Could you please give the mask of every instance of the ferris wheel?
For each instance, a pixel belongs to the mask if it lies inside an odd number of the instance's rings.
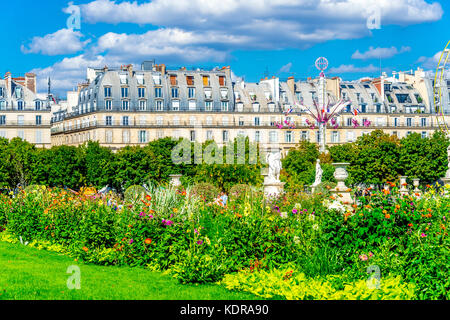
[[[447,62],[449,62],[450,54],[450,40],[441,54],[436,71],[433,90],[434,96],[434,106],[437,120],[439,127],[441,131],[448,135],[450,132],[449,127],[445,120],[444,111],[444,107],[443,88],[447,85],[445,81],[446,79],[446,72],[448,72]]]

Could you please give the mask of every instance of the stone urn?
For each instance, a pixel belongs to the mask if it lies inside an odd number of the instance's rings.
[[[407,181],[406,183],[407,176],[400,176],[400,187],[399,191],[401,195],[408,195],[409,193],[409,191],[407,187]]]
[[[420,188],[419,190],[420,183],[420,179],[416,178],[414,179],[413,180],[413,185],[415,189],[414,188],[414,193],[416,193],[420,195],[421,193]]]
[[[345,180],[349,177],[348,173],[346,169],[350,164],[348,163],[334,163],[332,164],[335,168],[334,177],[337,181],[337,184],[336,188],[331,191],[333,194],[337,195],[337,199],[343,203],[349,205],[353,204],[354,202],[351,195],[349,188],[345,185]]]
[[[171,178],[170,185],[172,185],[174,187],[178,187],[182,185],[181,180],[180,180],[182,176],[181,174],[173,174],[168,176]]]

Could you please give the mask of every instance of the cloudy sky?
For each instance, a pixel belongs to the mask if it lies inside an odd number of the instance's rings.
[[[428,70],[435,68],[437,57],[448,41],[450,1],[412,0],[163,0],[141,1],[105,0],[76,0],[72,2],[61,0],[34,1],[30,0],[15,0],[3,4],[1,24],[3,39],[0,54],[0,72],[10,71],[17,76],[29,71],[35,72],[39,75],[38,90],[46,91],[47,76],[51,76],[54,91],[62,95],[85,79],[86,67],[118,66],[131,63],[137,65],[146,60],[156,59],[156,63],[164,63],[170,67],[200,67],[231,66],[234,73],[248,81],[257,81],[266,75],[284,78],[291,76],[302,79],[318,75],[313,63],[318,56],[326,56],[330,63],[327,76],[337,75],[350,80],[366,76],[378,76],[381,70],[388,72],[422,67]],[[79,11],[82,24],[67,23],[68,18]]]

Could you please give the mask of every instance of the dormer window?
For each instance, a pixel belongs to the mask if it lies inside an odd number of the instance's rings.
[[[2,87],[0,87],[0,97],[3,97],[4,95],[4,88]]]
[[[225,76],[219,76],[219,84],[220,86],[224,86],[226,85]]]
[[[0,110],[4,110],[6,109],[6,105],[7,105],[6,101],[2,100],[0,100]]]
[[[110,87],[105,87],[104,90],[104,94],[105,98],[108,98],[112,96],[112,88]]]
[[[159,75],[153,75],[152,78],[153,76],[153,80],[155,84],[156,85],[161,85],[161,76]]]
[[[193,86],[194,84],[194,76],[186,76],[186,81],[188,86]]]
[[[144,98],[145,96],[145,89],[144,87],[140,87],[139,89],[138,87],[138,97],[140,98]]]
[[[17,102],[18,111],[19,110],[23,110],[24,108],[24,101],[20,100]]]
[[[178,92],[178,88],[173,88],[171,89],[172,97],[173,98],[177,98],[179,97]]]
[[[209,76],[203,76],[203,86],[206,87],[210,86],[210,83]]]
[[[223,99],[227,99],[228,97],[228,91],[226,89],[222,89],[221,92],[221,98]]]
[[[176,86],[177,84],[177,76],[175,75],[170,75],[170,83],[172,86]]]
[[[120,79],[120,83],[122,84],[126,84],[128,83],[127,80],[127,75],[125,74],[121,74],[119,75]]]
[[[192,99],[193,98],[195,98],[195,88],[193,87],[189,87],[188,90],[188,97]]]
[[[39,111],[39,109],[40,111],[42,106],[41,104],[42,102],[38,100],[36,101],[35,102],[35,110]]]
[[[137,83],[140,85],[144,85],[144,74],[138,74],[136,75]]]
[[[17,99],[23,98],[22,97],[22,92],[23,94],[22,89],[21,87],[16,87],[15,90],[15,95]]]
[[[207,99],[211,99],[212,97],[212,90],[210,89],[205,89],[205,98]]]

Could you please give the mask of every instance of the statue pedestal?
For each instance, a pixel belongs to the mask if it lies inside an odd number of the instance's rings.
[[[345,205],[351,206],[354,202],[348,187],[346,186],[344,181],[348,178],[348,174],[346,168],[350,163],[333,163],[335,170],[334,177],[338,182],[336,188],[332,189],[331,192],[336,198],[336,200],[340,201]]]
[[[284,192],[284,187],[285,183],[284,182],[271,180],[269,179],[267,174],[264,174],[264,184],[263,182],[264,190],[264,195],[267,197],[277,197],[282,193]]]
[[[408,190],[406,181],[407,177],[408,176],[400,176],[400,187],[399,191],[402,196],[405,196],[409,194],[409,190]]]
[[[174,175],[169,175],[170,179],[171,177],[170,185],[174,186],[172,187],[177,187],[182,185],[181,180],[180,182],[180,178],[183,176],[180,174],[172,174]]]

